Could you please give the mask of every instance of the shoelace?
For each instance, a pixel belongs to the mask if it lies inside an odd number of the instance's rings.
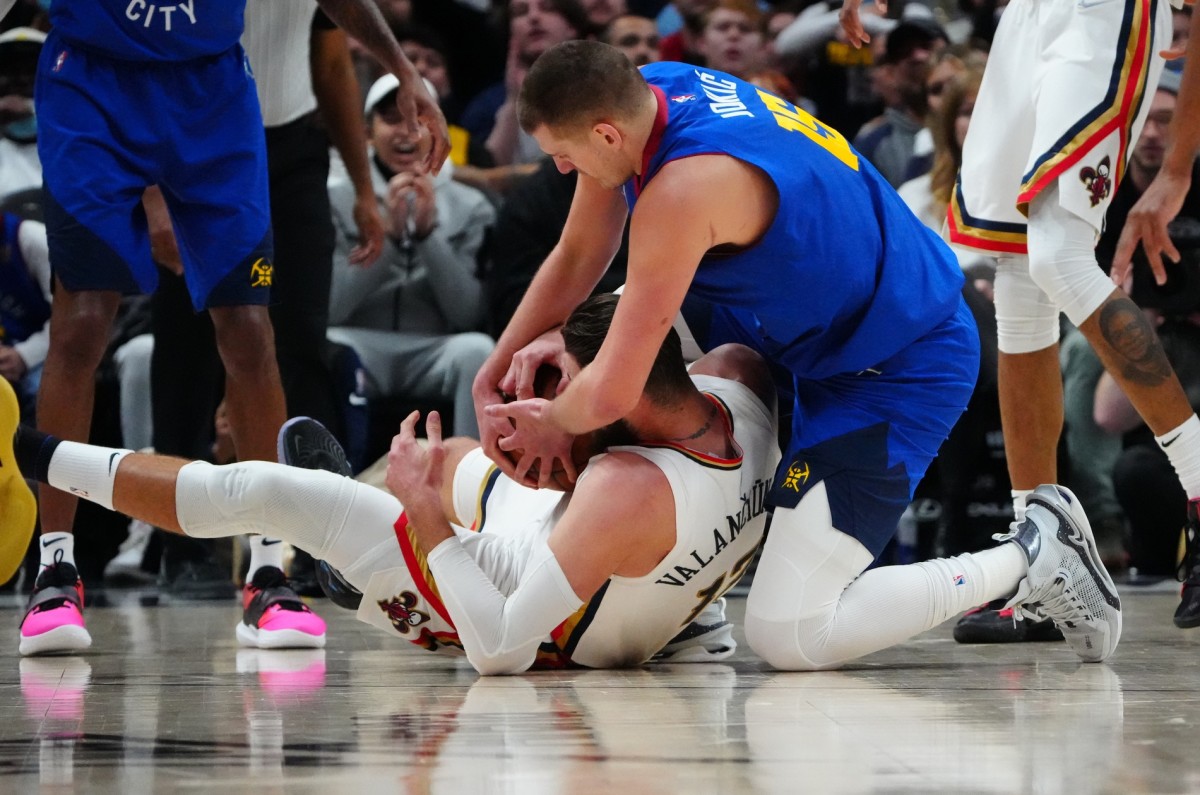
[[[1067,579],[1061,574],[1030,594],[1023,604],[1015,606],[1014,615],[1035,620],[1051,619],[1058,623],[1065,623],[1071,626],[1089,621],[1090,615],[1086,605],[1074,590],[1066,587]]]

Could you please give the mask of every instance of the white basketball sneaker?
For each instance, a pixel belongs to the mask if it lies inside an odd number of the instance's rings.
[[[1051,619],[1080,658],[1087,662],[1100,662],[1112,654],[1119,642],[1122,626],[1121,603],[1114,584],[1102,563],[1087,517],[1074,494],[1063,486],[1041,485],[1028,496],[1025,520],[1009,533],[995,538],[1015,541],[1025,551],[1030,569],[1007,606],[1015,608],[1016,615],[1034,619]]]

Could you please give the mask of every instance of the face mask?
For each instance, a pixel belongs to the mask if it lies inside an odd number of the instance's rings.
[[[1170,71],[1178,73],[1182,73],[1185,61],[1184,57],[1172,60],[1166,61],[1164,68]]]
[[[10,123],[3,127],[3,136],[19,143],[31,143],[35,141],[37,137],[37,124],[36,114]]]

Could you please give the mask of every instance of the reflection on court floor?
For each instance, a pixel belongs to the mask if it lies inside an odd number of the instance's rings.
[[[480,680],[465,662],[417,652],[320,601],[316,606],[330,623],[328,649],[271,651],[238,649],[232,637],[237,605],[143,607],[134,598],[88,612],[96,646],[86,655],[19,659],[16,650],[18,610],[1,611],[13,630],[0,636],[3,721],[0,725],[0,791],[105,792],[216,791],[420,793],[789,793],[947,792],[952,793],[1162,793],[1197,791],[1200,779],[1194,727],[1200,720],[1199,638],[1172,627],[1173,594],[1128,595],[1125,641],[1110,665],[1081,665],[1063,644],[967,647],[953,643],[947,626],[839,672],[792,674],[772,673],[744,647],[727,663],[662,665],[622,671],[565,671]],[[731,617],[740,617],[745,602],[733,600]]]

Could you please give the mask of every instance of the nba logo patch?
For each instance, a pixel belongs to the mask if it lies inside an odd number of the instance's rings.
[[[953,584],[956,586],[961,586],[965,584],[965,574],[956,574],[953,579]]]
[[[66,50],[62,50],[57,57],[54,65],[51,70],[56,73],[60,71],[66,60],[68,53]]]
[[[670,99],[672,102],[679,103],[683,103],[697,100],[696,99],[696,95],[692,94],[685,94],[683,95],[679,95],[671,96]]]

